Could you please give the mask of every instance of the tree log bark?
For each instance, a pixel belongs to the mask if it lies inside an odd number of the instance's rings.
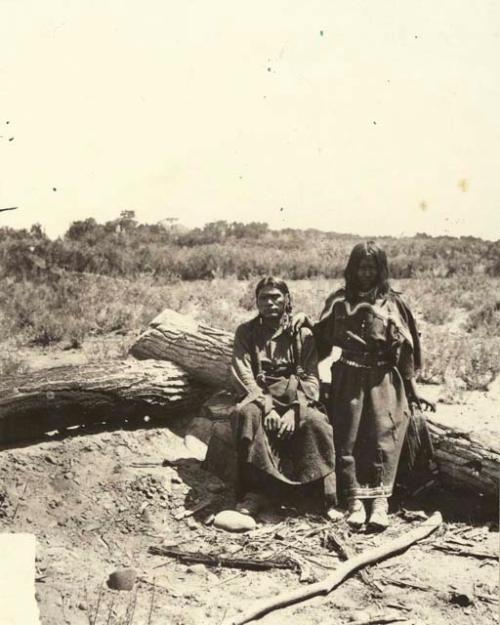
[[[198,323],[192,319],[167,308],[152,321],[149,327],[131,348],[131,354],[138,359],[154,358],[161,360],[169,360],[177,364],[191,374],[194,379],[218,388],[230,388],[230,377],[229,370],[233,344],[233,334]]]
[[[155,318],[131,349],[131,353],[139,359],[150,358],[171,360],[187,371],[194,379],[216,388],[230,388],[230,378],[229,371],[233,340],[233,334],[201,324],[188,317],[167,309]],[[449,424],[446,417],[438,414],[431,417],[428,421],[436,453],[436,460],[444,480],[452,485],[494,496],[498,496],[498,479],[500,472],[500,447],[497,434],[489,432],[486,437],[474,420],[464,421],[459,429]]]
[[[207,396],[207,389],[177,366],[169,362],[148,361],[140,362],[130,359],[90,365],[57,367],[19,376],[3,378],[0,383],[0,445],[32,439],[46,432],[74,426],[116,421],[122,422],[126,419],[141,419],[145,416],[159,416],[168,418],[184,414],[196,413]]]
[[[449,485],[466,489],[478,493],[498,496],[498,490],[500,470],[500,446],[498,442],[498,436],[491,435],[487,441],[485,436],[474,430],[474,423],[463,423],[468,428],[460,430],[447,424],[445,420],[437,416],[427,419],[432,438],[435,451],[435,459],[438,465],[443,481]]]

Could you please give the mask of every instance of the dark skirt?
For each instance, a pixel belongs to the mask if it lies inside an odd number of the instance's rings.
[[[274,433],[268,435],[263,426],[263,411],[256,403],[252,402],[234,411],[232,422],[238,453],[238,471],[237,490],[240,498],[250,490],[273,490],[273,484],[280,483],[286,485],[297,486],[316,483],[322,479],[324,496],[328,503],[336,503],[335,455],[332,428],[326,415],[312,407],[301,407],[300,416],[294,434],[288,440],[279,440]]]
[[[332,383],[329,404],[329,414],[333,426],[337,456],[337,474],[340,490],[344,496],[362,498],[387,497],[391,496],[409,419],[409,410],[403,381],[397,368],[382,367],[364,368],[351,366],[341,362],[335,362],[332,368]]]

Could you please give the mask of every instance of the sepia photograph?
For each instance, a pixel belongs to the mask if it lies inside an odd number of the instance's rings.
[[[499,621],[500,333],[500,84],[500,3],[491,1],[369,0],[254,1],[204,0],[0,0],[0,625],[490,625]]]

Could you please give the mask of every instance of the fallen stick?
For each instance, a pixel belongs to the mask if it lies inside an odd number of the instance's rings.
[[[391,623],[404,622],[408,622],[408,620],[405,616],[401,616],[393,615],[395,616],[383,615],[378,615],[370,618],[361,620],[353,621],[350,625],[386,625]]]
[[[177,548],[157,547],[151,546],[148,551],[153,555],[158,555],[172,557],[176,558],[182,562],[189,563],[201,563],[210,566],[219,566],[249,570],[289,569],[294,569],[297,567],[296,563],[289,559],[278,560],[270,559],[266,559],[260,560],[248,558],[235,558],[213,554],[206,554],[194,552],[183,551]]]
[[[475,597],[476,597],[481,600],[490,603],[498,603],[498,598],[493,595],[482,594],[480,593],[475,593]]]
[[[498,560],[500,555],[483,552],[463,549],[464,548],[454,547],[450,545],[432,545],[433,549],[441,551],[453,555],[465,557],[473,557],[478,559],[493,560]]]
[[[398,586],[404,588],[408,588],[425,591],[431,590],[431,587],[418,584],[418,583],[395,579],[393,578],[384,578],[380,580],[383,584],[388,584]]]
[[[341,561],[346,561],[353,558],[355,554],[352,548],[347,545],[332,532],[329,532],[326,537],[327,548],[332,547],[339,557]],[[368,587],[373,586],[373,581],[370,574],[366,571],[362,570],[358,572],[361,579]]]
[[[192,509],[186,510],[174,516],[174,519],[177,521],[187,518],[193,515],[212,504],[215,499],[211,498],[195,505]]]
[[[271,599],[259,602],[242,614],[223,621],[223,625],[241,625],[261,617],[270,612],[321,594],[327,594],[340,584],[353,573],[363,567],[377,562],[405,550],[416,542],[429,535],[438,528],[442,521],[441,513],[437,512],[415,529],[398,538],[378,547],[373,548],[350,559],[338,567],[337,571],[320,582],[312,584],[305,588],[300,588],[290,592],[284,592]]]

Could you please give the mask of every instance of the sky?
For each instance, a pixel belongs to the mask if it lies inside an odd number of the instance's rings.
[[[487,0],[307,0],[255,0],[248,2],[229,0],[0,0],[0,209],[16,205],[18,210],[0,213],[0,226],[27,227],[39,221],[50,236],[62,235],[71,221],[93,216],[100,223],[118,217],[121,210],[134,210],[140,222],[153,223],[171,216],[190,227],[217,220],[266,222],[273,228],[311,228],[368,235],[432,234],[473,235],[493,240],[500,239],[499,114],[500,3]]]

